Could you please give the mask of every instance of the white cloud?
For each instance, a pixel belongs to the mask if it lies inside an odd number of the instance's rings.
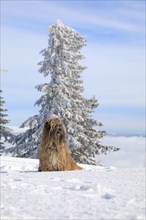
[[[100,163],[105,166],[110,166],[110,165],[114,166],[118,168],[141,168],[145,166],[145,138],[143,137],[112,137],[108,136],[106,137],[105,137],[102,143],[113,146],[117,146],[121,148],[120,151],[116,152],[117,153],[113,152],[109,153],[106,155],[101,155],[97,156],[97,161],[101,161]]]
[[[63,21],[76,26],[76,23],[80,27],[93,25],[98,26],[103,26],[103,27],[127,31],[137,31],[144,32],[143,19],[144,21],[144,13],[141,9],[140,12],[132,7],[127,9],[127,5],[115,4],[115,6],[111,9],[108,5],[104,4],[104,11],[100,4],[96,3],[95,7],[88,2],[84,3],[80,2],[65,2],[41,1],[30,1],[26,3],[25,1],[17,2],[19,1],[13,1],[11,2],[2,2],[2,11],[4,15],[6,13],[16,18],[25,18],[34,20],[39,21],[51,23],[51,22],[55,22],[57,18],[61,18]],[[133,22],[130,17],[138,19],[141,22]]]

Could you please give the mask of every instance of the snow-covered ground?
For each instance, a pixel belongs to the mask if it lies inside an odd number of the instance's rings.
[[[81,171],[46,172],[37,172],[38,166],[38,159],[30,159],[6,157],[1,156],[1,220],[16,220],[20,219],[29,220],[49,220],[56,219],[60,220],[71,219],[84,219],[93,220],[91,219],[101,220],[105,219],[110,220],[137,220],[135,219],[144,220],[145,218],[145,175],[144,168],[127,168],[117,169],[113,167],[105,167],[86,165],[81,165],[84,169]]]
[[[1,220],[65,220],[70,219],[77,220],[81,219],[112,220],[142,220],[146,219],[145,212],[145,144],[145,137],[125,137],[107,136],[103,138],[102,143],[121,147],[120,152],[109,153],[105,156],[100,155],[96,158],[104,166],[79,165],[85,168],[81,171],[47,172],[37,172],[39,160],[35,159],[29,159],[1,156],[0,172],[1,176]],[[10,131],[16,135],[26,130],[27,128],[9,127]],[[13,146],[5,141],[5,147],[9,148]]]

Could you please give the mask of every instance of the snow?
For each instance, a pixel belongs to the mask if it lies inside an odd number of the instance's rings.
[[[24,133],[27,129],[28,131],[29,127],[19,128],[21,127],[14,126],[11,126],[7,127],[9,132],[10,132],[15,135],[17,135],[21,133]]]
[[[16,220],[18,219],[33,220],[57,219],[61,220],[68,219],[95,219],[99,220],[103,219],[128,220],[137,220],[135,219],[144,220],[145,218],[145,200],[144,202],[145,194],[145,172],[144,168],[127,168],[117,169],[113,167],[106,167],[86,165],[81,165],[84,169],[81,171],[46,172],[37,172],[39,160],[35,159],[27,159],[1,156],[1,220]]]
[[[105,156],[99,155],[97,158],[103,166],[84,165],[80,164],[84,169],[81,171],[45,172],[37,172],[39,161],[36,159],[32,159],[9,157],[1,156],[0,172],[1,176],[1,219],[4,220],[34,220],[46,220],[44,219],[57,220],[72,219],[76,220],[80,219],[113,220],[145,220],[145,171],[144,167],[145,147],[145,137],[125,137],[107,136],[103,138],[102,143],[113,145],[121,147],[120,152],[110,153]],[[14,134],[19,134],[29,128],[8,127]],[[6,147],[11,147],[7,142],[5,142]]]

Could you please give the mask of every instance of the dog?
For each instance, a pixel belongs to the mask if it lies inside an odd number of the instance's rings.
[[[39,166],[38,171],[59,171],[76,170],[80,170],[83,169],[79,166],[78,166],[76,162],[71,155],[68,147],[66,141],[66,130],[64,125],[59,118],[54,118],[45,122],[42,134],[42,138],[40,147],[39,158]]]

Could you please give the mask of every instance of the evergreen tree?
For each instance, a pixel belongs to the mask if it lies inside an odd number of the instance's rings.
[[[105,131],[96,130],[96,127],[100,127],[102,123],[97,121],[92,118],[92,114],[98,105],[98,101],[94,97],[90,99],[86,99],[82,94],[84,90],[82,83],[81,73],[83,72],[86,67],[79,64],[80,60],[84,58],[80,52],[82,47],[86,45],[86,40],[74,30],[64,25],[61,21],[57,21],[57,24],[50,27],[48,47],[42,50],[41,53],[44,58],[39,64],[40,66],[39,72],[43,74],[46,77],[51,76],[51,81],[47,83],[36,86],[39,91],[45,93],[34,103],[40,107],[39,115],[32,117],[23,124],[30,124],[30,129],[22,136],[20,135],[17,139],[17,148],[23,152],[21,156],[27,156],[36,157],[36,155],[39,143],[39,139],[43,124],[48,119],[53,116],[61,118],[66,126],[67,130],[67,138],[70,149],[75,159],[80,162],[89,163],[94,163],[93,158],[96,154],[105,153],[110,150],[119,150],[115,147],[106,146],[99,144],[99,139],[105,135]]]
[[[5,102],[2,96],[1,97],[2,91],[1,89],[0,91],[0,130],[4,130],[2,131],[6,130],[6,126],[5,126],[9,121],[7,118],[8,115],[5,113],[7,110],[8,109],[4,109],[4,106]]]
[[[6,140],[7,133],[8,133],[6,125],[9,121],[7,117],[8,115],[6,113],[7,109],[4,108],[4,106],[5,102],[2,96],[2,90],[0,90],[0,148],[2,149],[4,148],[3,144],[1,140],[2,140],[2,137],[5,137]]]

